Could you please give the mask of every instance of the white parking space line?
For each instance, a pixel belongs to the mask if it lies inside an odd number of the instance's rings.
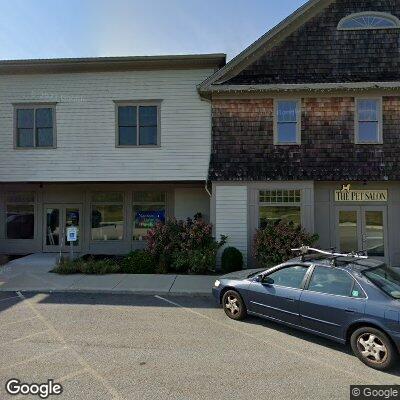
[[[85,375],[83,374],[91,372],[84,368],[77,371],[71,373],[60,378],[53,379],[54,382],[57,383],[63,383],[69,380],[78,376]],[[15,400],[22,399],[26,398],[26,395],[18,395],[18,396],[13,399]]]
[[[15,321],[3,324],[4,323],[0,323],[0,328],[2,328],[11,325],[23,323],[27,321],[29,321],[34,320],[39,318],[36,316],[34,316],[32,317]]]
[[[46,357],[50,355],[54,355],[63,351],[67,349],[69,347],[65,346],[60,349],[42,354],[25,360],[15,363],[11,365],[3,366],[5,367],[0,367],[0,371],[7,370],[11,369],[18,366],[23,365],[30,362],[35,361],[41,358]]]
[[[106,379],[102,376],[94,369],[90,365],[73,347],[69,346],[66,340],[44,316],[37,309],[30,300],[25,297],[19,290],[16,294],[23,300],[23,304],[26,304],[30,309],[45,325],[48,329],[59,342],[73,354],[76,359],[82,367],[90,372],[90,374],[102,384],[112,397],[113,399],[117,400],[121,398],[119,394],[114,387],[110,385]]]
[[[41,334],[44,334],[50,331],[48,330],[43,330],[45,331],[40,331],[23,337],[17,338],[7,342],[2,342],[0,343],[0,347],[2,346],[6,346],[16,342],[24,341],[24,340],[37,336]]]
[[[7,301],[13,299],[17,299],[20,297],[18,296],[12,296],[14,297],[9,297],[2,299],[0,299],[0,303],[1,302]]]
[[[316,358],[310,357],[303,353],[280,345],[272,341],[268,341],[244,331],[236,328],[226,323],[216,320],[201,313],[171,300],[158,295],[155,295],[156,298],[163,301],[180,308],[184,311],[191,313],[197,316],[236,332],[240,334],[251,338],[257,341],[262,342],[268,345],[274,347],[308,361],[319,364],[324,367],[332,370],[337,373],[344,374],[364,381],[365,377],[343,368],[337,368]]]

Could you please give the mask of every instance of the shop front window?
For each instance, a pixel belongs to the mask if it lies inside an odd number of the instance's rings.
[[[301,224],[301,190],[262,190],[259,194],[259,228],[262,229],[270,224],[274,224],[280,221],[288,222],[297,225]]]
[[[94,241],[109,241],[122,240],[124,233],[124,220],[123,197],[123,193],[115,192],[105,192],[103,193],[98,193],[92,194],[91,217],[91,239]]]
[[[6,196],[6,233],[7,239],[34,239],[35,211],[34,201],[36,200],[33,192],[18,192],[16,193],[8,193]]]
[[[144,240],[149,229],[153,228],[158,222],[164,223],[166,218],[166,194],[163,192],[135,192],[133,195],[133,240]]]

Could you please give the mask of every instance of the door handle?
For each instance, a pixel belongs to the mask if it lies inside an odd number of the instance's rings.
[[[353,309],[345,309],[345,312],[350,313],[354,313],[357,311]]]
[[[293,302],[296,300],[292,298],[285,298],[285,300],[292,302]]]

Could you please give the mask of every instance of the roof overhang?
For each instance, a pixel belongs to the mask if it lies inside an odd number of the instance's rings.
[[[213,86],[211,89],[213,95],[234,94],[252,93],[269,94],[288,92],[325,92],[330,91],[334,92],[339,91],[353,91],[388,90],[393,90],[400,89],[400,82],[348,82],[344,83],[323,83],[301,84],[282,84],[260,85],[223,85]]]
[[[0,61],[0,75],[11,74],[48,73],[80,72],[118,71],[135,70],[180,69],[217,69],[223,67],[226,62],[226,55],[221,53],[214,54],[177,55],[155,56],[115,57],[79,58],[39,59],[15,60],[6,60]]]

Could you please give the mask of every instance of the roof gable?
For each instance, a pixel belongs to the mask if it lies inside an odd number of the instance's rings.
[[[285,38],[302,24],[332,2],[333,0],[309,0],[309,1],[257,40],[229,62],[222,68],[202,83],[198,88],[202,91],[207,91],[212,85],[222,83],[228,80],[236,75],[248,66],[274,45]]]
[[[398,68],[400,61],[400,29],[349,30],[337,30],[339,21],[351,14],[369,11],[391,14],[395,17],[400,17],[400,0],[321,0],[319,1],[310,1],[276,27],[270,31],[200,86],[200,91],[228,91],[241,89],[246,90],[274,90],[282,86],[296,89],[301,86],[319,86],[343,84],[354,87],[362,83],[377,83],[379,88],[383,82],[392,84],[400,81],[400,72]]]

